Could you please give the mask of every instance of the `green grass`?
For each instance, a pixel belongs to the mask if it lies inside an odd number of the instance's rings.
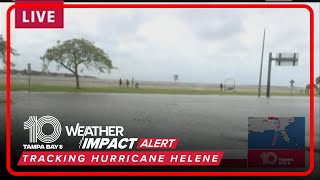
[[[256,96],[258,92],[252,91],[248,91],[224,92],[209,90],[202,90],[180,89],[170,89],[148,88],[139,88],[113,87],[82,87],[81,89],[77,89],[73,87],[69,86],[65,86],[43,85],[37,85],[33,84],[31,87],[31,92],[75,92],[98,93],[128,93],[151,94],[172,94],[195,95],[235,95]],[[11,84],[11,91],[28,91],[28,86],[21,84]],[[270,96],[291,96],[290,92],[272,92]],[[294,93],[293,96],[309,96],[306,94]],[[0,90],[5,90],[5,86],[2,84],[0,84]],[[262,93],[262,96],[265,96],[265,93]]]

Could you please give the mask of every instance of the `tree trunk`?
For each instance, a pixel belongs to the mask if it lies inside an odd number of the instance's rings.
[[[80,89],[79,80],[79,75],[77,74],[75,75],[76,81],[76,88],[79,89]]]
[[[80,89],[79,80],[78,69],[78,65],[75,65],[75,73],[74,73],[76,80],[76,89]]]

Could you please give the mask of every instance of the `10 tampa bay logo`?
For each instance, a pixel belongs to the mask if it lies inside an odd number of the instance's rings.
[[[59,144],[51,144],[58,140],[61,134],[61,125],[58,119],[52,116],[47,115],[39,118],[36,116],[29,116],[28,120],[24,122],[24,130],[28,130],[29,132],[29,144],[23,144],[23,148],[26,149],[63,149],[63,145]],[[47,124],[53,126],[53,130],[51,134],[45,134],[43,131],[43,126]]]

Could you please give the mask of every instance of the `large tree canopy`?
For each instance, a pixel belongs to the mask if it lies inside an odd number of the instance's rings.
[[[41,58],[43,61],[43,68],[46,70],[51,62],[55,62],[57,65],[57,71],[62,67],[68,70],[73,73],[76,79],[76,88],[80,88],[79,81],[79,71],[81,72],[85,70],[95,69],[101,72],[109,71],[114,68],[112,62],[108,55],[101,49],[97,47],[91,42],[85,39],[81,38],[82,39],[72,39],[61,42],[58,40],[56,45],[48,49],[45,53]]]
[[[318,86],[320,83],[320,76],[318,76],[315,81]]]
[[[0,37],[0,58],[2,59],[2,63],[5,64],[6,64],[6,53],[7,55],[6,51],[7,47],[6,42],[3,38],[1,34]],[[19,55],[17,51],[11,47],[10,46],[10,51],[12,55]],[[14,63],[11,62],[11,65],[14,66]]]

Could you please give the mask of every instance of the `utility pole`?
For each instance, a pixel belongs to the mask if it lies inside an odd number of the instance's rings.
[[[30,89],[31,77],[31,63],[29,63],[27,64],[28,72],[28,90],[30,93]]]
[[[265,38],[266,29],[264,29],[263,37],[262,50],[261,58],[260,71],[259,82],[258,93],[258,97],[260,97],[261,93],[261,84],[262,74],[263,60],[264,52]]]
[[[273,61],[272,57],[272,53],[269,53],[268,68],[268,73],[267,86],[266,93],[266,97],[270,97],[270,91],[271,77],[271,73],[272,59]]]

